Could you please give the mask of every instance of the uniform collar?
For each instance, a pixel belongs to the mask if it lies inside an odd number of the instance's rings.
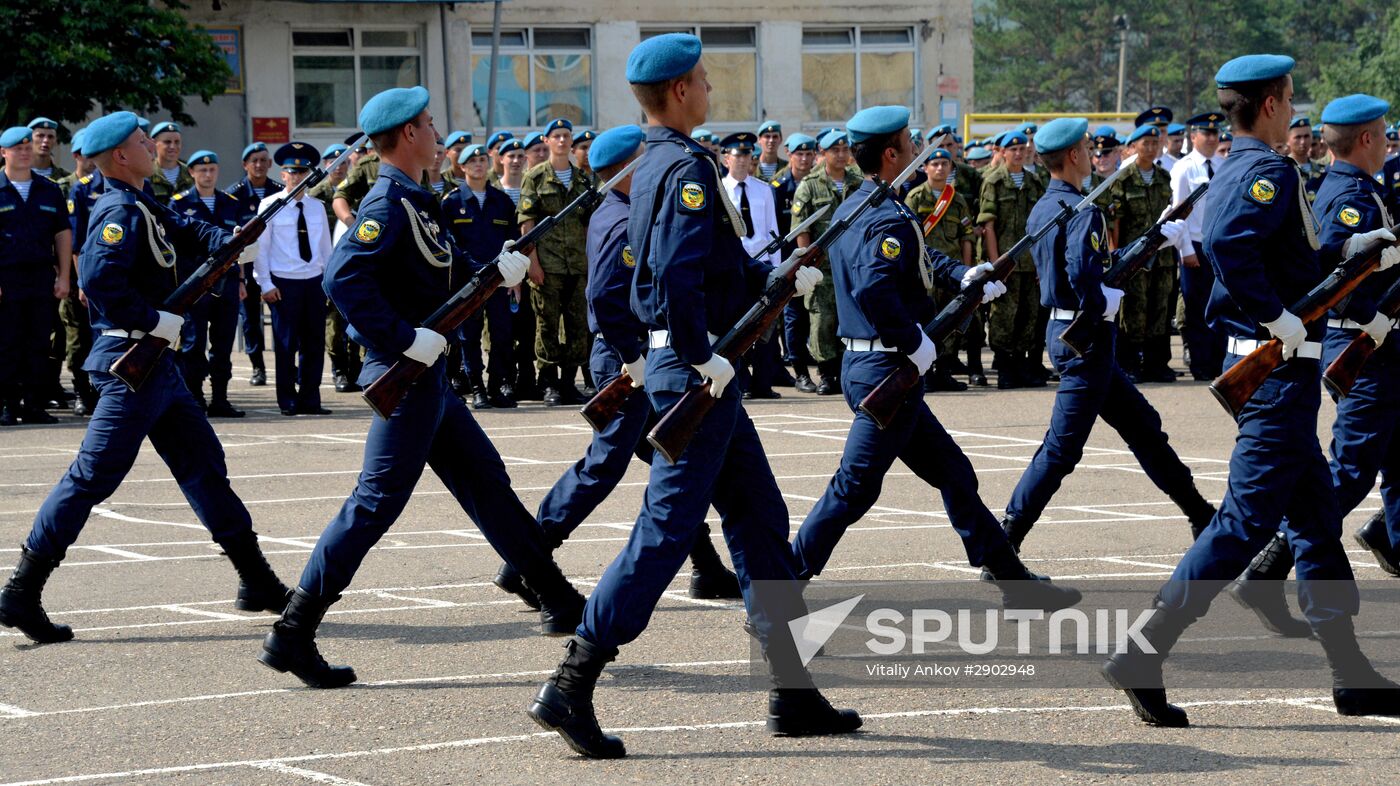
[[[1231,150],[1232,155],[1236,152],[1243,150],[1255,150],[1277,154],[1272,147],[1258,139],[1253,137],[1236,137],[1233,142]]]
[[[1061,191],[1083,197],[1084,193],[1080,188],[1066,181],[1060,179],[1056,177],[1052,177],[1047,188],[1047,192],[1052,191]]]
[[[663,126],[647,126],[646,137],[647,142],[667,141],[681,143],[690,153],[702,153],[713,158],[711,153],[688,135],[671,128]]]
[[[398,184],[412,191],[428,193],[417,181],[409,177],[406,173],[390,164],[381,161],[379,171],[379,177],[391,179]]]
[[[1373,176],[1366,173],[1358,167],[1343,160],[1335,160],[1330,167],[1329,171],[1341,175],[1350,177],[1368,184],[1370,189],[1380,190]]]
[[[630,205],[630,195],[614,189],[610,189],[605,199],[619,202],[624,205]]]

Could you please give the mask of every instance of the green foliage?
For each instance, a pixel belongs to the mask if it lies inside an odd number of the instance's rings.
[[[222,92],[229,76],[228,67],[204,29],[189,24],[176,10],[185,6],[177,0],[5,0],[0,3],[0,49],[6,61],[0,72],[0,128],[24,123],[36,116],[47,116],[70,126],[81,123],[99,104],[105,112],[123,108],[149,115],[163,111],[183,123],[192,119],[184,112],[185,96],[197,96],[206,102]]]
[[[1392,8],[1385,16],[1357,32],[1355,45],[1337,54],[1321,67],[1315,95],[1320,103],[1351,93],[1364,92],[1386,99],[1395,107],[1400,107],[1400,8]]]

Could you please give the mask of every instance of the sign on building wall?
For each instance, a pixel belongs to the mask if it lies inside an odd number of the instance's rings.
[[[241,28],[215,28],[206,30],[214,43],[221,51],[229,67],[231,75],[225,90],[226,94],[242,94],[244,90],[244,79],[241,64]]]
[[[269,144],[281,144],[290,141],[290,135],[289,131],[290,123],[288,117],[252,117],[252,131],[253,141]]]

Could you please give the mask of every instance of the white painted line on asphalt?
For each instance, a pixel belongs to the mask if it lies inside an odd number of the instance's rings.
[[[385,592],[376,592],[375,596],[383,599],[396,600],[408,602],[416,602],[427,608],[444,608],[457,607],[456,603],[439,599],[435,599],[407,596]]]
[[[0,718],[22,718],[35,716],[37,713],[12,705],[6,704],[0,704]]]
[[[200,617],[205,617],[217,620],[228,621],[244,621],[252,619],[258,619],[259,617],[234,614],[187,607],[179,604],[171,604],[158,607],[164,609],[183,614]]]
[[[325,773],[296,767],[279,763],[269,762],[249,765],[255,769],[299,777],[317,783],[330,784],[334,786],[369,786],[361,782],[343,778]]]
[[[1127,559],[1110,557],[1099,557],[1095,560],[1138,567],[1145,567],[1161,569],[1173,571],[1177,565],[1158,563]]]
[[[129,560],[142,561],[159,561],[161,558],[107,546],[88,546],[88,550],[95,551],[116,556],[123,557]]]
[[[208,531],[203,525],[196,523],[178,522],[137,518],[126,515],[101,506],[92,508],[92,513],[104,518],[131,523],[151,524]]]

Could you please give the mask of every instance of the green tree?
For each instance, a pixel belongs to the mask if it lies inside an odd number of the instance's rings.
[[[148,114],[163,110],[182,123],[192,120],[184,111],[186,96],[196,96],[206,102],[222,92],[230,74],[227,64],[204,30],[187,22],[176,10],[185,7],[179,0],[11,0],[0,4],[0,52],[5,52],[6,64],[0,71],[0,128],[21,124],[37,116],[46,116],[70,125],[82,122],[99,104],[106,111],[124,108]]]
[[[1320,106],[1335,98],[1352,93],[1365,92],[1386,99],[1395,107],[1400,107],[1400,8],[1392,7],[1384,16],[1371,25],[1364,27],[1357,32],[1354,46],[1342,52],[1321,67],[1314,96]]]

